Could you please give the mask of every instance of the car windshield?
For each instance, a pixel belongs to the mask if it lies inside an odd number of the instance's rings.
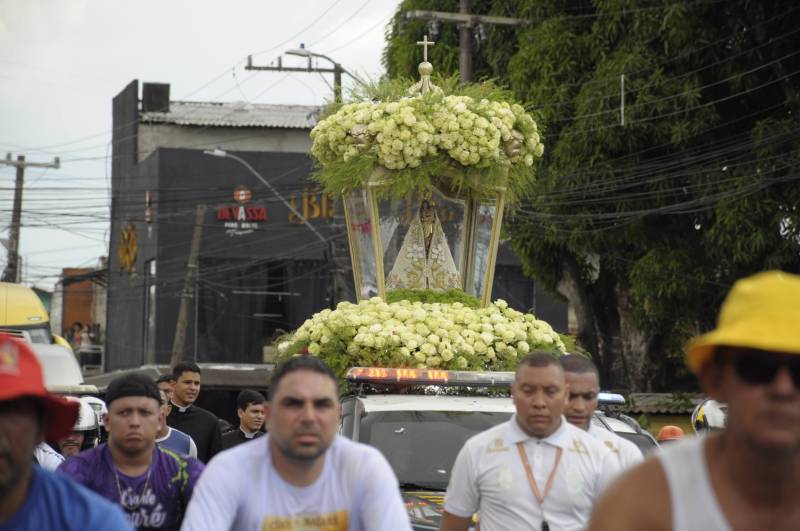
[[[46,326],[39,328],[31,328],[26,330],[29,334],[31,343],[40,344],[47,344],[51,343],[51,336],[48,328]]]
[[[509,419],[512,413],[505,412],[431,411],[383,411],[366,413],[362,418],[359,433],[359,441],[375,446],[384,454],[394,470],[402,487],[446,491],[455,458],[466,441],[473,436]]]
[[[45,324],[33,326],[9,327],[0,327],[0,331],[28,342],[35,344],[48,344],[52,343],[52,337],[49,329],[49,325]]]

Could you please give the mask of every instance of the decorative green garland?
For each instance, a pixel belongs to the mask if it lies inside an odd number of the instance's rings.
[[[459,289],[452,289],[444,291],[438,291],[430,289],[421,290],[419,289],[398,289],[387,292],[385,300],[389,303],[399,302],[401,301],[431,303],[453,303],[458,302],[469,308],[479,308],[481,303],[477,297],[470,295]]]
[[[356,93],[357,102],[332,106],[310,133],[313,140],[312,152],[319,164],[315,177],[329,193],[337,195],[362,187],[378,170],[387,186],[384,191],[394,197],[442,186],[450,192],[489,195],[498,185],[506,187],[508,201],[512,202],[527,191],[534,179],[533,162],[542,156],[543,149],[537,124],[521,105],[513,102],[508,92],[489,83],[459,87],[453,78],[438,79],[443,89],[408,97],[408,80],[385,81]]]

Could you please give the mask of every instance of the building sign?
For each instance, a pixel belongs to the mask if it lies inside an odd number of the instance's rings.
[[[252,192],[247,188],[243,186],[237,186],[233,192],[233,199],[238,204],[217,206],[216,217],[218,221],[223,222],[226,232],[229,236],[238,236],[252,233],[259,228],[259,222],[267,222],[267,210],[265,206],[258,204],[251,204],[249,203],[252,198]]]
[[[337,211],[338,201],[332,196],[322,193],[320,189],[306,187],[303,191],[302,195],[299,199],[294,193],[289,198],[289,202],[293,208],[303,215],[303,219],[299,219],[295,214],[290,211],[288,215],[288,222],[291,224],[301,224],[306,221],[323,220],[329,220],[339,215]]]
[[[136,261],[138,250],[136,231],[136,226],[132,223],[127,223],[122,226],[118,251],[118,258],[121,271],[129,273],[133,273]]]
[[[252,192],[247,188],[243,186],[239,186],[234,189],[233,196],[234,200],[238,203],[243,204],[248,203],[252,198]]]
[[[301,197],[295,194],[290,195],[288,200],[292,207],[302,214],[302,220],[290,211],[288,215],[288,223],[293,224],[302,224],[306,221],[323,221],[332,220],[338,217],[343,217],[343,212],[340,211],[340,198],[325,194],[317,187],[304,187]],[[415,198],[410,195],[405,198],[405,207],[400,216],[403,224],[408,225],[418,210],[419,197]],[[445,204],[437,208],[439,218],[442,223],[455,223],[458,219],[454,208]],[[371,229],[366,225],[357,229],[368,234]],[[487,223],[491,224],[491,217]]]

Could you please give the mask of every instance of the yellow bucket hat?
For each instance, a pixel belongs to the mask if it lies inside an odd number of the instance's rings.
[[[767,271],[740,280],[735,283],[722,305],[716,329],[693,339],[686,345],[687,365],[695,374],[709,358],[717,346],[730,346],[789,353],[800,355],[800,276],[778,271]]]

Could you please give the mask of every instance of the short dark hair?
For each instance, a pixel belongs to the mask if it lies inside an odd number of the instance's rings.
[[[170,382],[174,381],[174,377],[171,373],[167,373],[159,376],[155,381],[156,384],[158,384],[166,382]]]
[[[175,365],[172,370],[172,379],[177,381],[184,372],[193,372],[201,374],[201,370],[199,366],[195,363],[191,362],[182,362]]]
[[[263,394],[258,391],[251,389],[244,389],[237,395],[237,408],[244,411],[251,405],[258,405],[264,403],[266,400]]]
[[[555,366],[563,371],[563,368],[557,356],[552,353],[544,351],[533,351],[520,359],[517,368],[517,375],[520,369],[525,366],[541,368],[551,366]]]
[[[298,356],[290,359],[277,367],[272,376],[268,393],[269,400],[273,399],[279,383],[288,374],[300,370],[304,370],[314,372],[328,376],[333,381],[335,385],[339,384],[336,376],[329,366],[319,359],[313,356]]]
[[[565,372],[577,374],[584,374],[593,373],[599,377],[599,372],[597,367],[593,362],[593,361],[585,356],[577,354],[569,354],[561,357],[560,360],[561,364],[565,371]]]
[[[163,406],[168,404],[169,402],[169,398],[166,393],[166,392],[160,389],[159,388],[160,405]]]
[[[107,388],[105,399],[106,405],[110,408],[113,401],[119,398],[131,396],[138,396],[155,399],[160,406],[162,404],[160,392],[156,385],[151,378],[143,374],[137,373],[133,373],[118,377],[110,382]]]

